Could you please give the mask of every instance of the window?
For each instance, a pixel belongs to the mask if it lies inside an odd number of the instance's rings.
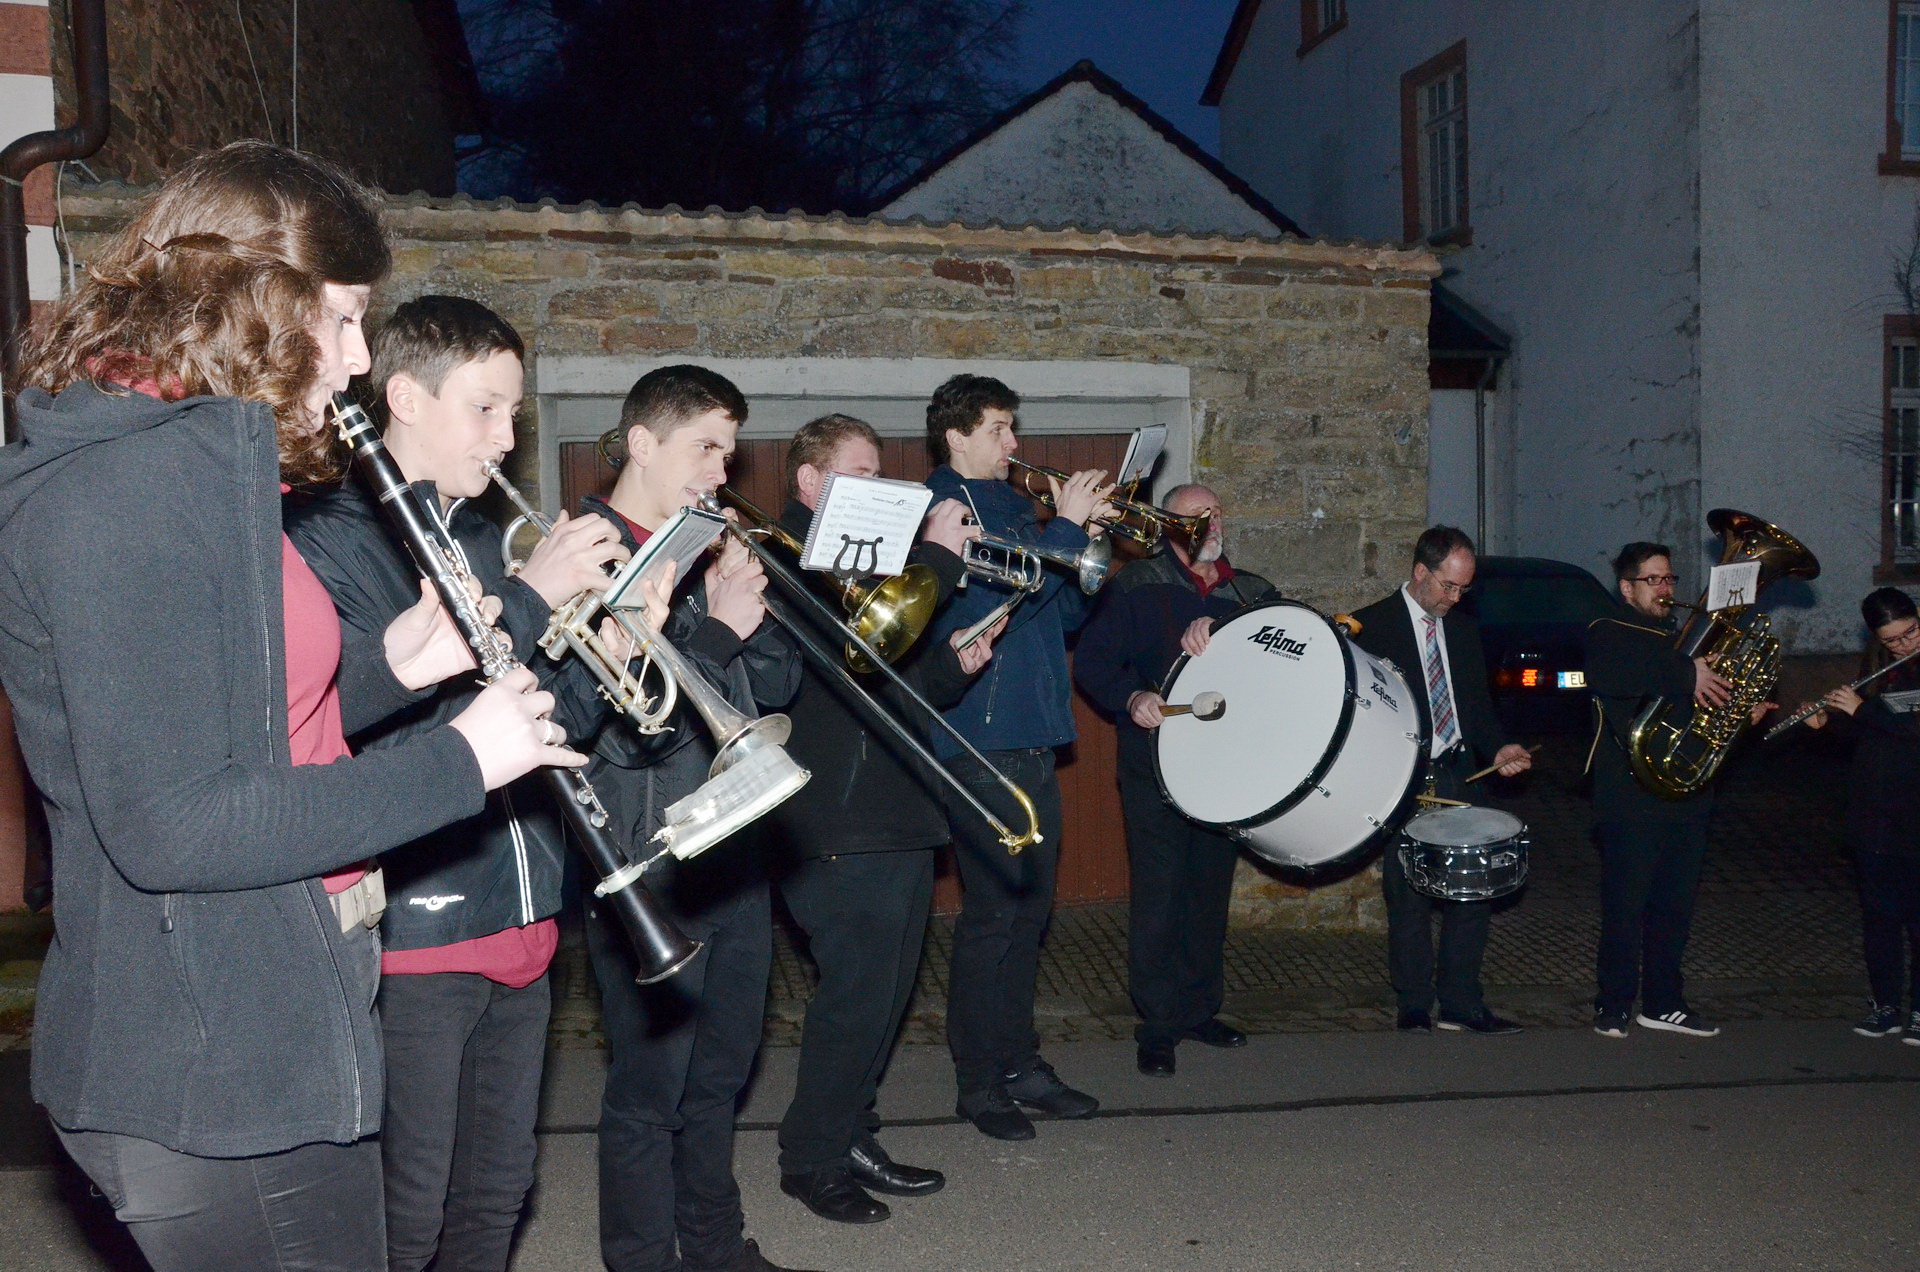
[[[1920,567],[1920,338],[1920,331],[1912,319],[1887,319],[1886,366],[1885,477],[1886,487],[1884,564],[1896,567]]]
[[[1404,233],[1406,240],[1443,245],[1464,245],[1471,242],[1468,194],[1468,129],[1465,45],[1463,41],[1402,77],[1402,165]]]
[[[1880,159],[1881,173],[1920,175],[1920,3],[1915,0],[1891,0],[1888,50],[1886,148]]]
[[[1296,54],[1303,57],[1316,46],[1346,26],[1347,20],[1347,0],[1300,0],[1301,11],[1301,42]]]

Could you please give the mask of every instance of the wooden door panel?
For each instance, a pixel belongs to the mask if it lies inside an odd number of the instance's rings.
[[[1078,741],[1061,753],[1059,770],[1064,825],[1056,903],[1070,905],[1125,899],[1128,893],[1127,857],[1115,778],[1116,730],[1076,691],[1073,702]],[[1069,472],[1084,468],[1117,469],[1130,435],[1120,434],[1031,436],[1021,439],[1021,458]],[[770,514],[777,515],[786,503],[785,440],[748,440],[740,446],[730,470],[729,483]],[[563,506],[571,510],[585,493],[607,494],[616,476],[587,441],[560,447]],[[933,467],[923,439],[916,437],[886,437],[881,446],[885,475],[906,480],[923,481]],[[959,909],[959,884],[948,852],[942,851],[935,897],[936,910],[949,914]]]

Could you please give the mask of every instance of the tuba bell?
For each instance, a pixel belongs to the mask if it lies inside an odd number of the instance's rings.
[[[1751,604],[1731,605],[1716,611],[1705,611],[1705,592],[1699,605],[1683,606],[1696,611],[1676,637],[1676,648],[1689,659],[1704,657],[1733,687],[1726,704],[1712,706],[1654,696],[1645,703],[1630,724],[1627,740],[1629,767],[1642,786],[1664,799],[1679,800],[1694,795],[1711,781],[1750,719],[1753,709],[1767,699],[1779,676],[1782,654],[1767,614],[1755,612]],[[1816,556],[1785,530],[1748,513],[1724,508],[1708,513],[1708,526],[1723,537],[1722,565],[1758,560],[1761,567],[1756,594],[1780,578],[1815,579],[1821,570]]]

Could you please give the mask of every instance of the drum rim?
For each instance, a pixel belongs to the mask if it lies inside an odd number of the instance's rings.
[[[1248,604],[1216,620],[1214,629],[1260,609],[1284,607],[1306,610],[1322,620],[1335,635],[1347,679],[1340,716],[1321,757],[1301,782],[1277,803],[1263,811],[1244,818],[1224,821],[1205,820],[1186,812],[1168,792],[1160,762],[1159,731],[1155,729],[1152,748],[1155,783],[1164,802],[1198,824],[1233,831],[1256,829],[1301,803],[1320,782],[1333,765],[1351,729],[1356,699],[1356,670],[1350,639],[1342,627],[1319,609],[1300,601],[1281,598]],[[1191,657],[1183,651],[1163,678],[1158,691],[1164,699]],[[1415,764],[1416,775],[1422,766]]]

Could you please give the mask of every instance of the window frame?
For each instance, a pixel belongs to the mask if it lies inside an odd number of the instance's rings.
[[[1300,0],[1300,43],[1296,51],[1296,57],[1304,57],[1315,48],[1348,26],[1348,0]],[[1323,10],[1330,5],[1338,6],[1338,16],[1334,21],[1323,25]]]
[[[1885,88],[1885,147],[1878,159],[1878,171],[1883,175],[1920,176],[1920,139],[1916,139],[1911,151],[1904,147],[1899,117],[1897,91],[1900,70],[1898,38],[1903,12],[1920,20],[1920,4],[1913,0],[1889,0],[1886,79]]]
[[[1897,494],[1901,453],[1898,449],[1899,431],[1896,425],[1895,410],[1901,405],[1920,411],[1920,372],[1913,387],[1896,390],[1901,349],[1910,348],[1920,349],[1920,318],[1904,314],[1887,316],[1883,321],[1882,356],[1882,454],[1881,509],[1882,545],[1880,567],[1876,572],[1876,582],[1920,581],[1920,541],[1903,560],[1898,539],[1898,526],[1894,511]],[[1920,444],[1914,449],[1916,521],[1920,523]]]
[[[1467,68],[1467,42],[1462,40],[1402,75],[1400,83],[1401,107],[1401,152],[1403,240],[1438,247],[1469,246],[1473,242],[1470,199],[1471,91]],[[1424,130],[1420,107],[1421,91],[1440,79],[1457,74],[1460,78],[1459,106],[1461,138],[1457,182],[1460,206],[1456,225],[1431,237],[1423,233],[1425,188],[1424,174],[1420,160]]]

